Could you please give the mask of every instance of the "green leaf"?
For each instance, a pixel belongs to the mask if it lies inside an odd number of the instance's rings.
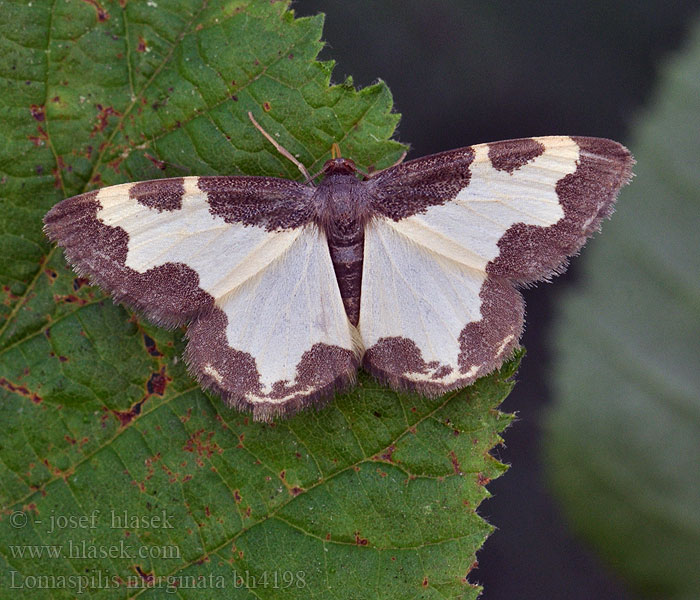
[[[391,392],[361,374],[358,386],[319,412],[305,411],[287,422],[259,425],[199,389],[182,363],[183,331],[168,332],[141,321],[74,274],[42,235],[41,218],[57,200],[100,186],[158,177],[206,174],[265,174],[296,178],[300,175],[249,123],[248,111],[313,173],[329,155],[332,141],[364,168],[389,166],[405,149],[390,139],[397,121],[388,89],[382,82],[356,92],[351,81],[329,87],[332,62],[318,62],[322,17],[295,19],[286,2],[220,0],[172,1],[35,0],[0,3],[0,394],[0,588],[19,598],[72,598],[87,588],[100,598],[171,597],[176,587],[179,597],[475,598],[479,590],[465,579],[490,528],[475,512],[488,493],[484,486],[506,468],[488,454],[511,418],[496,409],[511,388],[518,358],[470,388],[432,400]]]
[[[547,452],[553,484],[576,529],[591,541],[612,566],[621,572],[636,589],[653,597],[700,598],[700,378],[698,344],[700,337],[700,256],[697,251],[700,202],[700,28],[699,22],[684,53],[668,64],[653,103],[635,128],[630,147],[638,161],[634,183],[623,192],[618,211],[584,259],[585,275],[568,297],[558,318],[554,339],[559,363],[552,373],[557,402],[549,416]]]

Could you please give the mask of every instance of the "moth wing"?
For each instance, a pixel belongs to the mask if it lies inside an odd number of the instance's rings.
[[[195,377],[239,408],[252,410],[258,420],[289,413],[325,395],[354,377],[357,361],[351,326],[347,322],[324,236],[311,222],[311,188],[295,182],[271,178],[233,177],[187,177],[113,186],[62,201],[44,217],[47,235],[64,247],[67,259],[78,272],[87,274],[117,300],[141,311],[160,325],[177,326],[190,321],[186,359]]]
[[[366,229],[359,330],[366,349],[364,367],[394,386],[435,394],[466,385],[499,366],[517,345],[522,330],[524,307],[515,285],[531,283],[563,271],[568,256],[575,254],[598,228],[602,219],[611,213],[620,187],[630,180],[632,159],[628,151],[618,143],[596,138],[544,137],[477,145],[411,161],[380,172],[368,182],[375,216]]]
[[[521,296],[507,281],[490,278],[483,272],[436,253],[398,231],[388,219],[374,219],[366,228],[360,316],[358,327],[366,351],[363,361],[364,368],[394,388],[414,390],[430,397],[466,385],[497,367],[516,345],[522,331],[524,309]]]

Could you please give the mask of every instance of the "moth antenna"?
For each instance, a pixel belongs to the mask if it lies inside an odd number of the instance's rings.
[[[333,142],[331,146],[331,158],[334,159],[340,158],[342,157],[340,148],[337,142]],[[364,176],[365,179],[369,178],[369,174],[363,170],[356,166],[355,165],[355,170],[359,173]]]
[[[341,153],[339,145],[334,141],[331,146],[331,159],[341,158]],[[320,175],[324,172],[324,168],[323,168],[317,172],[312,176],[308,176],[305,182],[306,184],[310,183]]]
[[[305,184],[309,184],[310,183],[325,171],[324,170],[323,168],[317,172],[313,175],[312,176],[308,176],[304,182]]]
[[[269,134],[260,126],[253,116],[252,112],[250,110],[248,113],[249,118],[253,124],[263,135],[276,149],[279,153],[295,164],[307,181],[311,180],[308,172],[304,166],[289,152],[283,147]]]

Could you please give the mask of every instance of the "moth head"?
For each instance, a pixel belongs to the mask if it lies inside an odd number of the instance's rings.
[[[357,173],[357,168],[354,162],[350,159],[339,157],[337,158],[333,158],[329,160],[324,164],[323,171],[324,175],[339,174],[346,174],[351,175]]]

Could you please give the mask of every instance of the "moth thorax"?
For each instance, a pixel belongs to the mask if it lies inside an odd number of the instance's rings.
[[[319,222],[327,229],[341,229],[347,227],[350,223],[365,222],[368,211],[368,200],[365,185],[353,175],[336,173],[326,177],[318,186],[314,199]]]

